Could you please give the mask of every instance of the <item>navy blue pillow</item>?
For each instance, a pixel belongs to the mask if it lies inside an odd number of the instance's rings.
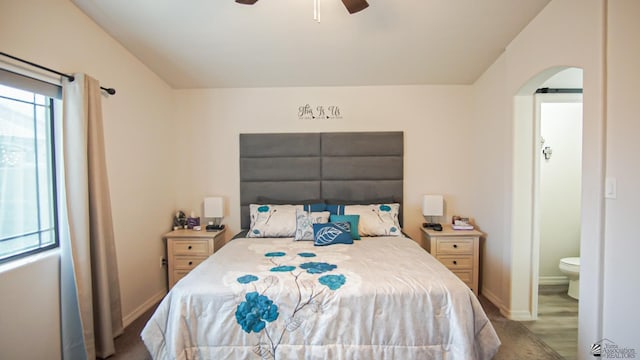
[[[326,204],[325,206],[325,210],[330,212],[331,215],[344,215],[345,206],[344,205],[332,204]]]
[[[303,204],[303,208],[305,211],[312,212],[321,212],[326,210],[326,204],[324,203],[311,203],[309,204]]]
[[[324,246],[334,244],[353,244],[353,239],[350,230],[350,224],[347,222],[334,222],[336,223],[313,224],[314,236],[314,245],[319,246]]]

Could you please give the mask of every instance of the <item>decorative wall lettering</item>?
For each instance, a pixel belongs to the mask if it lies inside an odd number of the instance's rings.
[[[309,104],[307,104],[298,108],[298,115],[299,119],[311,120],[332,119],[342,119],[341,113],[339,107],[335,105],[327,106],[319,105],[314,108]]]

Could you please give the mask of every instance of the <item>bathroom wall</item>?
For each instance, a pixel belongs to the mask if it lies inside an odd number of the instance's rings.
[[[571,94],[539,94],[541,113],[541,137],[544,141],[542,148],[549,146],[552,151],[550,159],[545,159],[544,155],[540,154],[539,210],[540,238],[539,284],[567,284],[567,279],[558,269],[559,260],[564,257],[579,256],[580,238],[581,179],[582,113],[581,95]]]

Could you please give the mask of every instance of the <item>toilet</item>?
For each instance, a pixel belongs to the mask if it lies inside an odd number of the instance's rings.
[[[579,284],[580,262],[580,257],[568,257],[560,259],[559,267],[560,271],[569,278],[569,284],[568,295],[576,300],[579,299]]]

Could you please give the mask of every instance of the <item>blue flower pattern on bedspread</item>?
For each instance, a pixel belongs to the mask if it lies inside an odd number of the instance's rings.
[[[286,255],[286,253],[282,252],[270,252],[265,254],[266,257],[282,257]]]
[[[278,318],[278,307],[267,297],[256,292],[250,292],[245,295],[246,300],[238,305],[235,315],[237,321],[245,332],[250,333],[253,331],[257,333],[261,331],[265,328],[266,322],[272,322]]]
[[[296,267],[294,266],[290,266],[283,265],[275,267],[274,267],[270,269],[270,271],[275,272],[289,272],[295,270]]]
[[[340,288],[345,283],[346,279],[344,275],[323,275],[325,276],[321,276],[318,280],[321,284],[326,286],[332,290],[336,290]]]
[[[320,262],[309,262],[300,265],[300,268],[305,270],[310,274],[319,274],[330,271],[334,270],[337,266],[336,265]]]
[[[247,274],[236,278],[236,282],[246,287],[244,299],[236,306],[235,317],[238,324],[246,334],[255,333],[258,337],[254,352],[258,358],[276,360],[278,347],[286,334],[297,330],[311,314],[315,314],[322,311],[326,298],[346,284],[347,280],[346,275],[330,273],[338,268],[337,265],[324,262],[305,262],[297,266],[289,265],[296,259],[317,257],[317,253],[305,252],[287,256],[286,252],[275,251],[265,253],[263,259],[272,266],[269,270],[270,275],[260,277],[253,274]],[[293,306],[290,314],[282,314],[280,308],[277,304],[279,294],[277,290],[269,291],[280,281],[293,280],[294,286],[290,286],[297,301]],[[270,294],[276,297],[269,298]]]
[[[247,284],[258,280],[258,277],[254,275],[247,274],[238,278],[237,279],[238,282],[242,284]]]

